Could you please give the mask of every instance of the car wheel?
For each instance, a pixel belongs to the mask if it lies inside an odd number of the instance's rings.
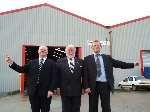
[[[118,87],[122,89],[123,88],[121,84],[119,84]]]
[[[136,90],[136,86],[134,85],[132,85],[132,90],[135,91]]]
[[[122,85],[120,85],[120,88],[123,89]]]

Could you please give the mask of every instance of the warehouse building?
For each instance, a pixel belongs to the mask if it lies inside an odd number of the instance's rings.
[[[125,77],[132,74],[137,75],[146,73],[144,70],[149,71],[149,60],[150,55],[149,51],[150,47],[150,37],[149,39],[150,31],[150,17],[145,17],[112,26],[105,26],[85,18],[61,9],[46,3],[38,5],[24,8],[0,13],[0,33],[1,37],[0,46],[1,54],[0,63],[1,61],[0,70],[0,94],[16,91],[20,89],[23,93],[25,88],[27,78],[23,74],[18,76],[18,73],[10,69],[4,60],[6,55],[10,55],[16,63],[22,65],[26,63],[31,59],[37,58],[38,54],[37,53],[38,46],[43,45],[47,45],[49,49],[49,55],[48,57],[56,61],[57,59],[65,56],[64,50],[66,45],[70,44],[74,44],[77,49],[76,56],[82,58],[87,55],[91,53],[90,46],[91,40],[99,39],[103,44],[103,48],[102,52],[108,54],[112,55],[113,58],[124,61],[129,62],[134,62],[138,61],[142,63],[142,66],[132,69],[125,70],[119,69],[114,69],[115,83],[117,89],[117,83]]]

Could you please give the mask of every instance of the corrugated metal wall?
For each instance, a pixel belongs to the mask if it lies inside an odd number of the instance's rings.
[[[134,62],[139,61],[140,63],[140,50],[142,50],[146,49],[146,50],[150,49],[150,19],[146,19],[144,20],[138,21],[131,23],[120,26],[112,29],[112,54],[115,59],[118,59],[127,62]],[[118,82],[118,81],[122,80],[125,77],[131,75],[139,75],[141,74],[140,70],[140,66],[133,69],[129,69],[125,70],[119,69],[114,69],[114,74],[116,82],[116,86]]]
[[[66,13],[62,11],[46,6],[39,7],[27,10],[23,10],[19,12],[11,13],[0,16],[0,36],[1,34],[0,43],[0,51],[1,49],[0,60],[0,93],[14,91],[19,89],[19,78],[18,73],[10,69],[5,63],[4,59],[6,55],[10,55],[16,62],[21,65],[22,55],[22,45],[39,45],[44,44],[50,46],[65,46],[68,44],[73,44],[76,46],[83,48],[83,57],[91,53],[90,48],[88,45],[88,41],[96,39],[104,41],[110,39],[109,31],[112,31],[111,35],[112,39],[112,54],[113,58],[127,62],[131,62],[140,61],[140,50],[150,49],[150,37],[149,39],[150,31],[150,19],[147,19],[135,22],[112,28],[113,29],[107,29],[101,26],[82,19]],[[126,76],[134,74],[140,74],[140,67],[136,67],[138,68],[125,70],[119,69],[114,69],[115,85],[117,86],[118,81],[122,80]],[[109,54],[110,52],[110,46],[104,46],[102,52]]]
[[[19,89],[19,78],[18,73],[10,69],[9,68],[7,64],[6,66],[4,59],[6,55],[10,55],[15,61],[17,63],[21,65],[22,55],[22,45],[39,45],[44,44],[50,46],[65,46],[68,44],[73,44],[76,46],[83,47],[83,55],[85,56],[89,54],[90,52],[90,47],[89,47],[87,42],[94,39],[105,40],[109,36],[107,31],[108,30],[103,27],[100,26],[81,19],[67,14],[63,12],[46,6],[42,6],[42,7],[35,8],[27,10],[24,10],[19,12],[11,13],[0,16],[0,37],[1,35],[0,48],[1,52],[0,57],[0,64],[1,62],[0,69],[0,93],[14,91]],[[107,46],[103,48],[103,52],[108,53],[109,53],[109,47]]]

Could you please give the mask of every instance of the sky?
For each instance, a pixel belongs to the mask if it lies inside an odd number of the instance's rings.
[[[147,16],[150,16],[150,0],[0,0],[0,12],[3,12],[21,8],[32,6],[40,4],[47,3],[54,6],[70,12],[86,18],[96,22],[102,24],[106,26],[109,26],[121,23],[139,18]]]

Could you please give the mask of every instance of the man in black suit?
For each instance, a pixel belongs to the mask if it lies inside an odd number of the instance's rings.
[[[41,112],[49,112],[50,108],[51,99],[52,97],[55,86],[56,80],[56,73],[55,75],[56,68],[55,64],[52,60],[48,59],[47,60],[48,48],[45,46],[40,46],[38,50],[39,58],[31,61],[29,63],[22,66],[17,65],[9,56],[7,58],[6,56],[6,61],[12,69],[20,73],[24,73],[27,75],[28,81],[28,89],[29,99],[31,106],[32,112],[40,112],[41,109]]]
[[[74,45],[68,45],[65,50],[66,54],[67,57],[60,59],[57,61],[59,80],[59,85],[61,97],[62,103],[62,112],[80,112],[81,99],[82,87],[82,83],[81,79],[83,74],[82,73],[82,63],[83,63],[81,59],[77,59],[75,56],[76,48],[75,49]]]
[[[91,47],[93,51],[93,54],[88,56],[84,58],[84,78],[85,82],[84,85],[86,89],[85,88],[85,92],[89,94],[89,112],[98,112],[98,107],[99,97],[100,95],[101,102],[102,112],[111,112],[110,101],[110,91],[113,91],[114,85],[113,67],[118,68],[125,69],[129,68],[133,68],[134,66],[138,66],[138,63],[134,64],[135,63],[128,63],[120,61],[114,59],[110,56],[109,55],[101,54],[100,51],[102,47],[100,42],[97,40],[96,40],[92,42],[92,46]]]

